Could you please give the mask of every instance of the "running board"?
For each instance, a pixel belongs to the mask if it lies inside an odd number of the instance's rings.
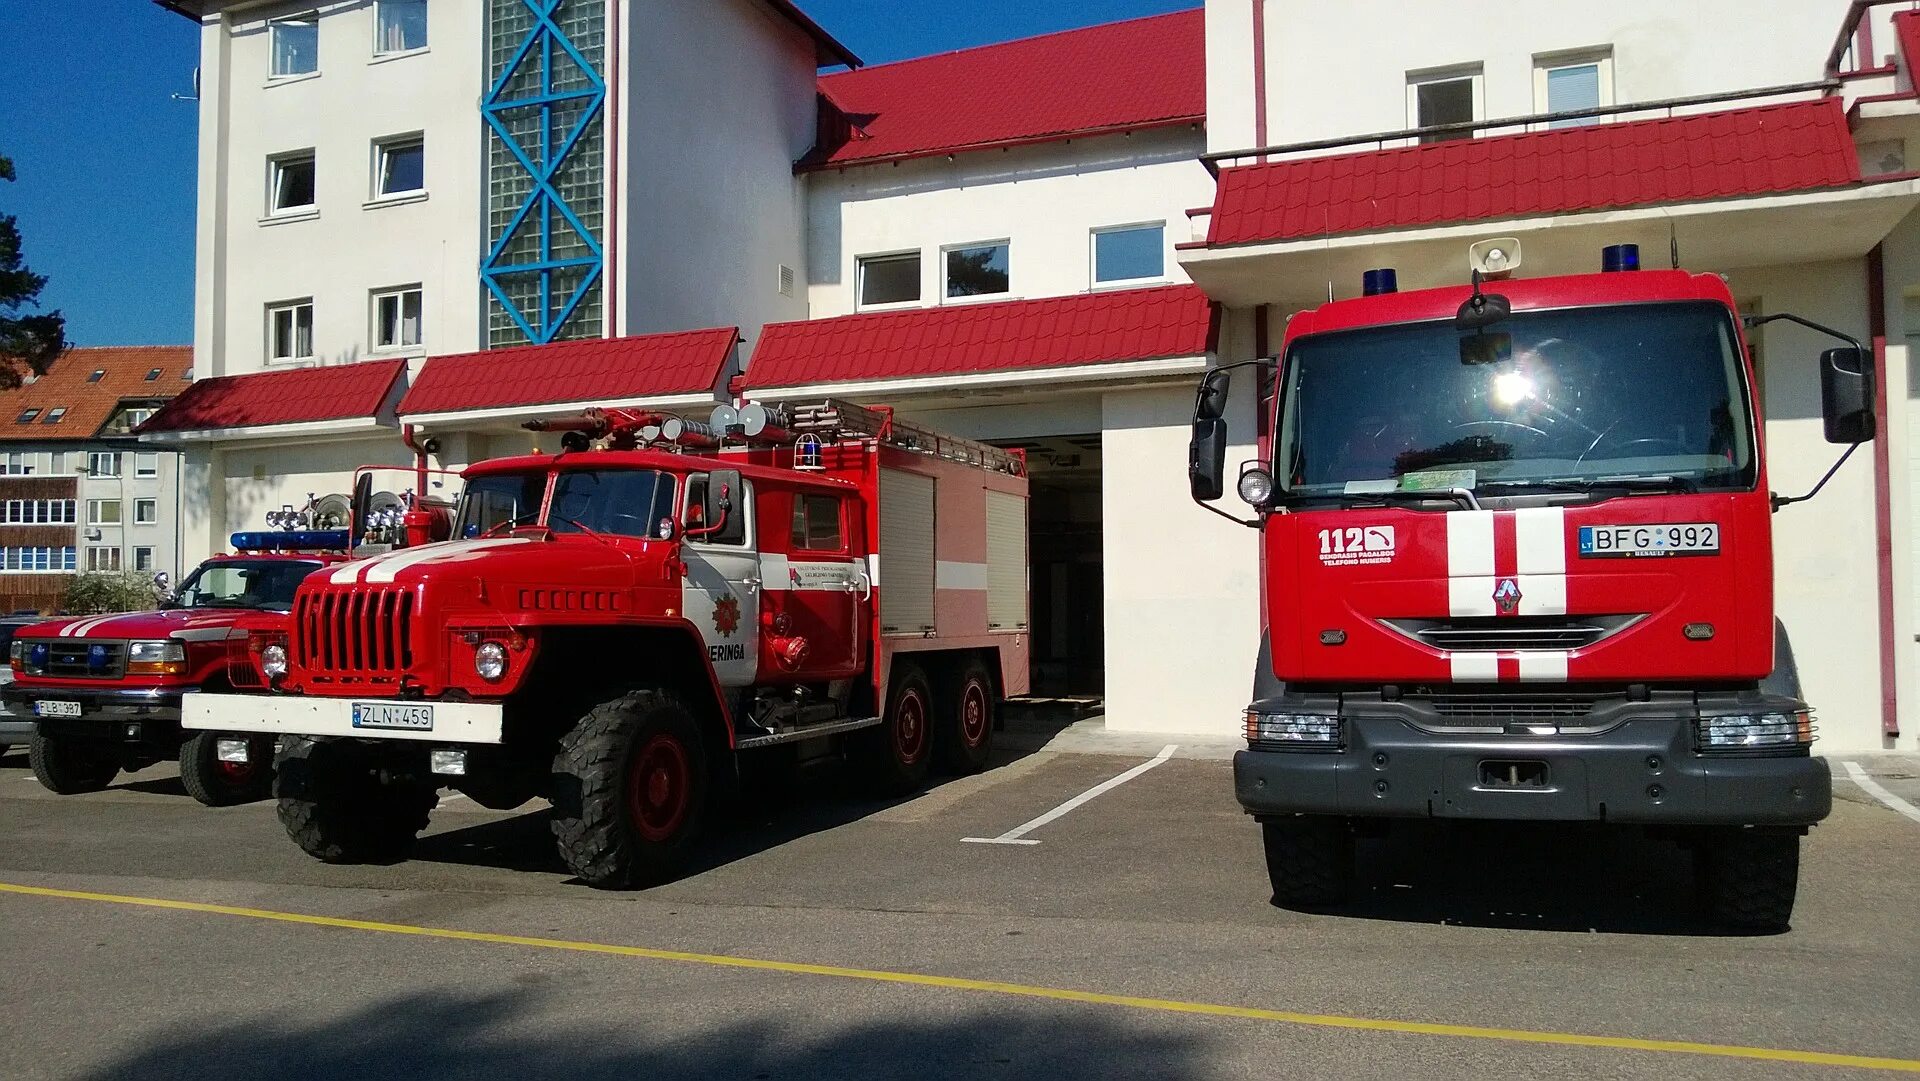
[[[871,718],[847,719],[806,726],[738,739],[734,745],[736,750],[746,750],[800,741],[878,726],[883,722],[881,716]]]

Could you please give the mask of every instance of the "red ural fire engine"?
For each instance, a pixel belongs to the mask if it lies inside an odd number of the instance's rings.
[[[546,796],[562,862],[590,885],[616,889],[660,880],[685,856],[708,808],[757,759],[851,753],[882,789],[898,793],[919,786],[932,764],[957,773],[984,768],[1001,697],[1027,690],[1026,468],[1019,454],[915,428],[883,410],[831,402],[780,409],[721,406],[712,423],[608,410],[535,427],[566,432],[562,453],[492,460],[467,469],[452,540],[343,564],[302,584],[286,634],[258,636],[252,644],[271,694],[190,696],[187,726],[280,735],[279,816],[293,839],[316,858],[337,862],[399,858],[424,827],[443,785],[500,810]]]
[[[1751,364],[1734,299],[1719,276],[1639,270],[1637,249],[1608,248],[1600,274],[1482,282],[1482,272],[1518,266],[1517,241],[1476,245],[1472,285],[1396,293],[1391,270],[1368,273],[1367,295],[1299,313],[1287,327],[1275,373],[1272,460],[1242,466],[1238,493],[1258,511],[1266,589],[1265,635],[1235,772],[1238,800],[1263,826],[1272,889],[1280,903],[1334,905],[1350,894],[1355,836],[1403,818],[1609,822],[1656,829],[1694,850],[1704,910],[1722,923],[1783,929],[1795,901],[1800,837],[1830,812],[1831,775],[1809,752],[1815,730],[1772,599],[1771,513],[1798,499],[1770,496]],[[1873,437],[1871,356],[1847,336],[1795,317],[1777,315],[1849,342],[1821,356],[1827,439],[1853,447]],[[1195,497],[1204,506],[1224,490],[1226,369],[1210,374],[1199,394],[1189,468]]]
[[[13,640],[10,660],[15,680],[0,691],[7,714],[33,724],[29,758],[38,781],[54,793],[73,794],[104,789],[121,770],[136,770],[177,755],[184,787],[201,804],[221,806],[261,799],[269,795],[271,739],[216,732],[184,732],[179,724],[181,696],[189,691],[258,686],[242,647],[247,632],[283,627],[299,582],[312,572],[345,559],[346,532],[301,530],[307,516],[290,509],[272,514],[275,530],[233,535],[234,554],[211,557],[186,578],[157,611],[55,620],[24,629]]]

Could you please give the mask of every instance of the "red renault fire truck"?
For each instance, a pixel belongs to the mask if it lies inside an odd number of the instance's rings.
[[[1603,273],[1500,281],[1520,260],[1515,240],[1475,246],[1471,285],[1397,293],[1392,270],[1368,273],[1366,294],[1295,315],[1273,370],[1272,459],[1242,465],[1237,491],[1257,512],[1266,587],[1265,632],[1235,775],[1240,804],[1262,823],[1272,888],[1280,903],[1328,906],[1349,897],[1356,837],[1400,818],[1591,821],[1655,829],[1693,849],[1704,910],[1717,921],[1756,928],[1785,928],[1795,899],[1800,837],[1830,812],[1831,775],[1810,752],[1815,730],[1774,605],[1770,514],[1799,498],[1770,497],[1753,370],[1734,299],[1720,276],[1638,269],[1637,249],[1608,248]],[[1871,356],[1846,334],[1781,315],[1849,343],[1821,356],[1827,438],[1853,447],[1873,437]],[[1193,494],[1205,506],[1224,491],[1226,368],[1202,384],[1189,460]]]
[[[216,732],[184,733],[179,724],[181,696],[188,691],[257,685],[243,650],[246,632],[283,626],[297,586],[309,573],[346,558],[347,532],[299,528],[311,524],[307,515],[289,508],[270,514],[273,530],[233,534],[233,552],[204,561],[156,611],[61,619],[22,629],[12,641],[10,660],[15,680],[0,689],[0,704],[10,716],[34,725],[28,753],[36,778],[49,790],[63,795],[102,790],[123,770],[132,772],[177,755],[183,785],[197,801],[212,807],[258,800],[269,795],[271,739]]]
[[[851,754],[882,790],[902,793],[920,784],[931,765],[966,773],[985,766],[1000,699],[1027,691],[1026,467],[1020,454],[914,427],[882,409],[830,401],[784,408],[720,406],[711,423],[611,410],[529,426],[565,433],[562,452],[487,461],[467,469],[452,540],[345,563],[306,581],[296,595],[290,627],[250,642],[270,691],[251,695],[194,694],[185,701],[187,727],[280,736],[279,815],[290,836],[312,856],[335,863],[403,856],[447,785],[487,807],[505,809],[545,796],[562,862],[588,884],[616,889],[661,880],[685,857],[709,806],[756,756]]]

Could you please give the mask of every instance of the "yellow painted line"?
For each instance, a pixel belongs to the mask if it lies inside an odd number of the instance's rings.
[[[630,946],[396,924],[149,897],[119,895],[0,883],[0,893],[217,915],[366,932],[525,947],[983,993],[1169,1013],[1263,1021],[1322,1028],[1704,1056],[1837,1067],[1920,1073],[1920,1060],[1748,1046],[1394,1020],[1307,1013],[1112,994],[995,981],[781,961]]]

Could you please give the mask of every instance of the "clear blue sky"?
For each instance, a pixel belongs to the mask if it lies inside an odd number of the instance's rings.
[[[29,266],[50,278],[42,304],[65,311],[69,338],[78,345],[186,344],[192,336],[196,105],[170,97],[189,94],[198,51],[195,25],[145,0],[0,0],[0,48],[5,48],[7,108],[0,110],[0,154],[14,158],[19,182],[0,185],[0,211],[19,217]],[[1125,18],[1197,7],[1200,0],[800,0],[801,7],[871,64]]]

